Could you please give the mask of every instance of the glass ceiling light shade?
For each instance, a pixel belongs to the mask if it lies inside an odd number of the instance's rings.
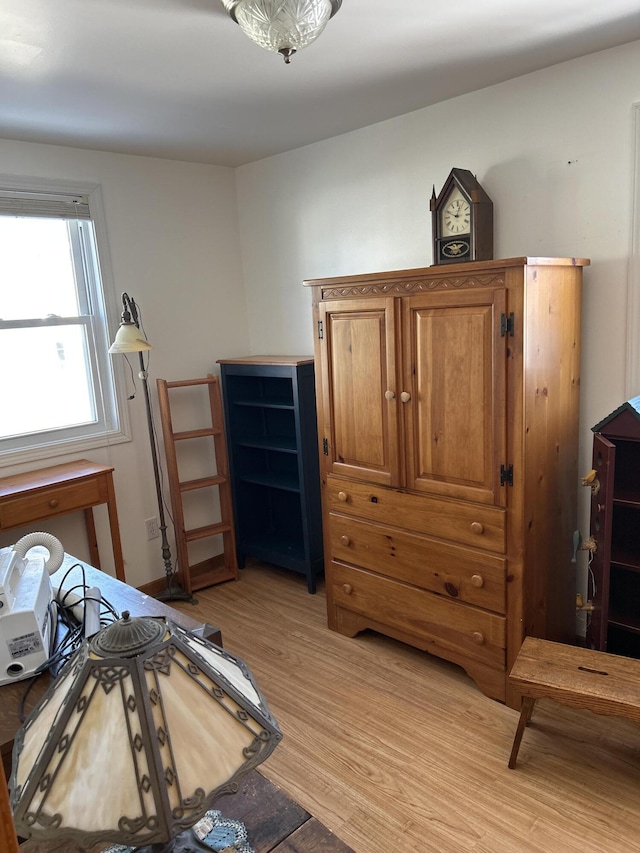
[[[227,12],[239,25],[246,35],[263,48],[283,55],[285,63],[289,63],[292,55],[315,41],[322,32],[330,18],[339,10],[342,0],[221,0]]]
[[[82,849],[104,842],[133,846],[142,850],[202,850],[190,828],[199,821],[220,794],[237,792],[239,778],[265,760],[283,737],[245,662],[163,618],[133,617],[125,612],[122,618],[83,643],[16,735],[10,789],[17,834],[39,840],[72,837]]]

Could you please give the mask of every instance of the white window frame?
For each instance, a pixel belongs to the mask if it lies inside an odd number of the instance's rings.
[[[120,316],[109,256],[106,225],[100,185],[76,181],[72,182],[28,177],[0,175],[0,189],[7,191],[83,196],[87,198],[91,215],[91,222],[78,220],[78,226],[71,229],[75,259],[79,258],[78,251],[84,256],[85,274],[91,299],[96,293],[93,322],[88,318],[78,318],[78,323],[85,325],[90,349],[90,368],[95,387],[104,389],[96,393],[99,423],[87,435],[87,429],[72,427],[27,435],[16,439],[0,440],[0,464],[7,465],[39,460],[71,453],[81,453],[113,444],[131,440],[123,369],[109,357],[108,348],[113,336],[111,318]],[[83,228],[93,227],[97,266],[87,264],[83,244]],[[110,377],[108,390],[103,387],[105,378]],[[101,407],[101,395],[105,399]]]

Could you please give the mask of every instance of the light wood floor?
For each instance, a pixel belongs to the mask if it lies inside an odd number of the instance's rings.
[[[179,609],[221,626],[224,648],[246,660],[282,729],[283,741],[260,769],[358,853],[582,853],[629,853],[640,850],[640,726],[627,721],[566,708],[541,700],[536,707],[533,726],[526,730],[515,771],[506,769],[518,713],[482,695],[461,668],[378,635],[366,633],[350,640],[326,629],[324,587],[314,596],[308,594],[302,577],[274,567],[254,564],[241,571],[240,579],[197,592],[198,605],[178,604]]]

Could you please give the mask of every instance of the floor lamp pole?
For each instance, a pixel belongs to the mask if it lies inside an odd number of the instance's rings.
[[[175,584],[173,580],[175,572],[173,567],[170,548],[166,532],[167,528],[165,519],[164,506],[152,411],[147,378],[147,372],[144,364],[143,353],[139,351],[140,371],[139,375],[143,385],[154,475],[160,524],[159,529],[161,536],[162,557],[164,562],[167,586],[165,590],[154,596],[157,600],[164,601],[186,600],[195,603],[191,594],[183,590]]]

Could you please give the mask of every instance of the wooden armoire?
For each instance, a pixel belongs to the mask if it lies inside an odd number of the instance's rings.
[[[517,258],[305,281],[313,293],[316,371],[328,624],[349,637],[370,628],[462,665],[485,694],[517,708],[520,698],[509,688],[508,674],[525,635],[575,642],[575,568],[572,562],[574,532],[577,526],[579,377],[582,269],[587,259]]]

